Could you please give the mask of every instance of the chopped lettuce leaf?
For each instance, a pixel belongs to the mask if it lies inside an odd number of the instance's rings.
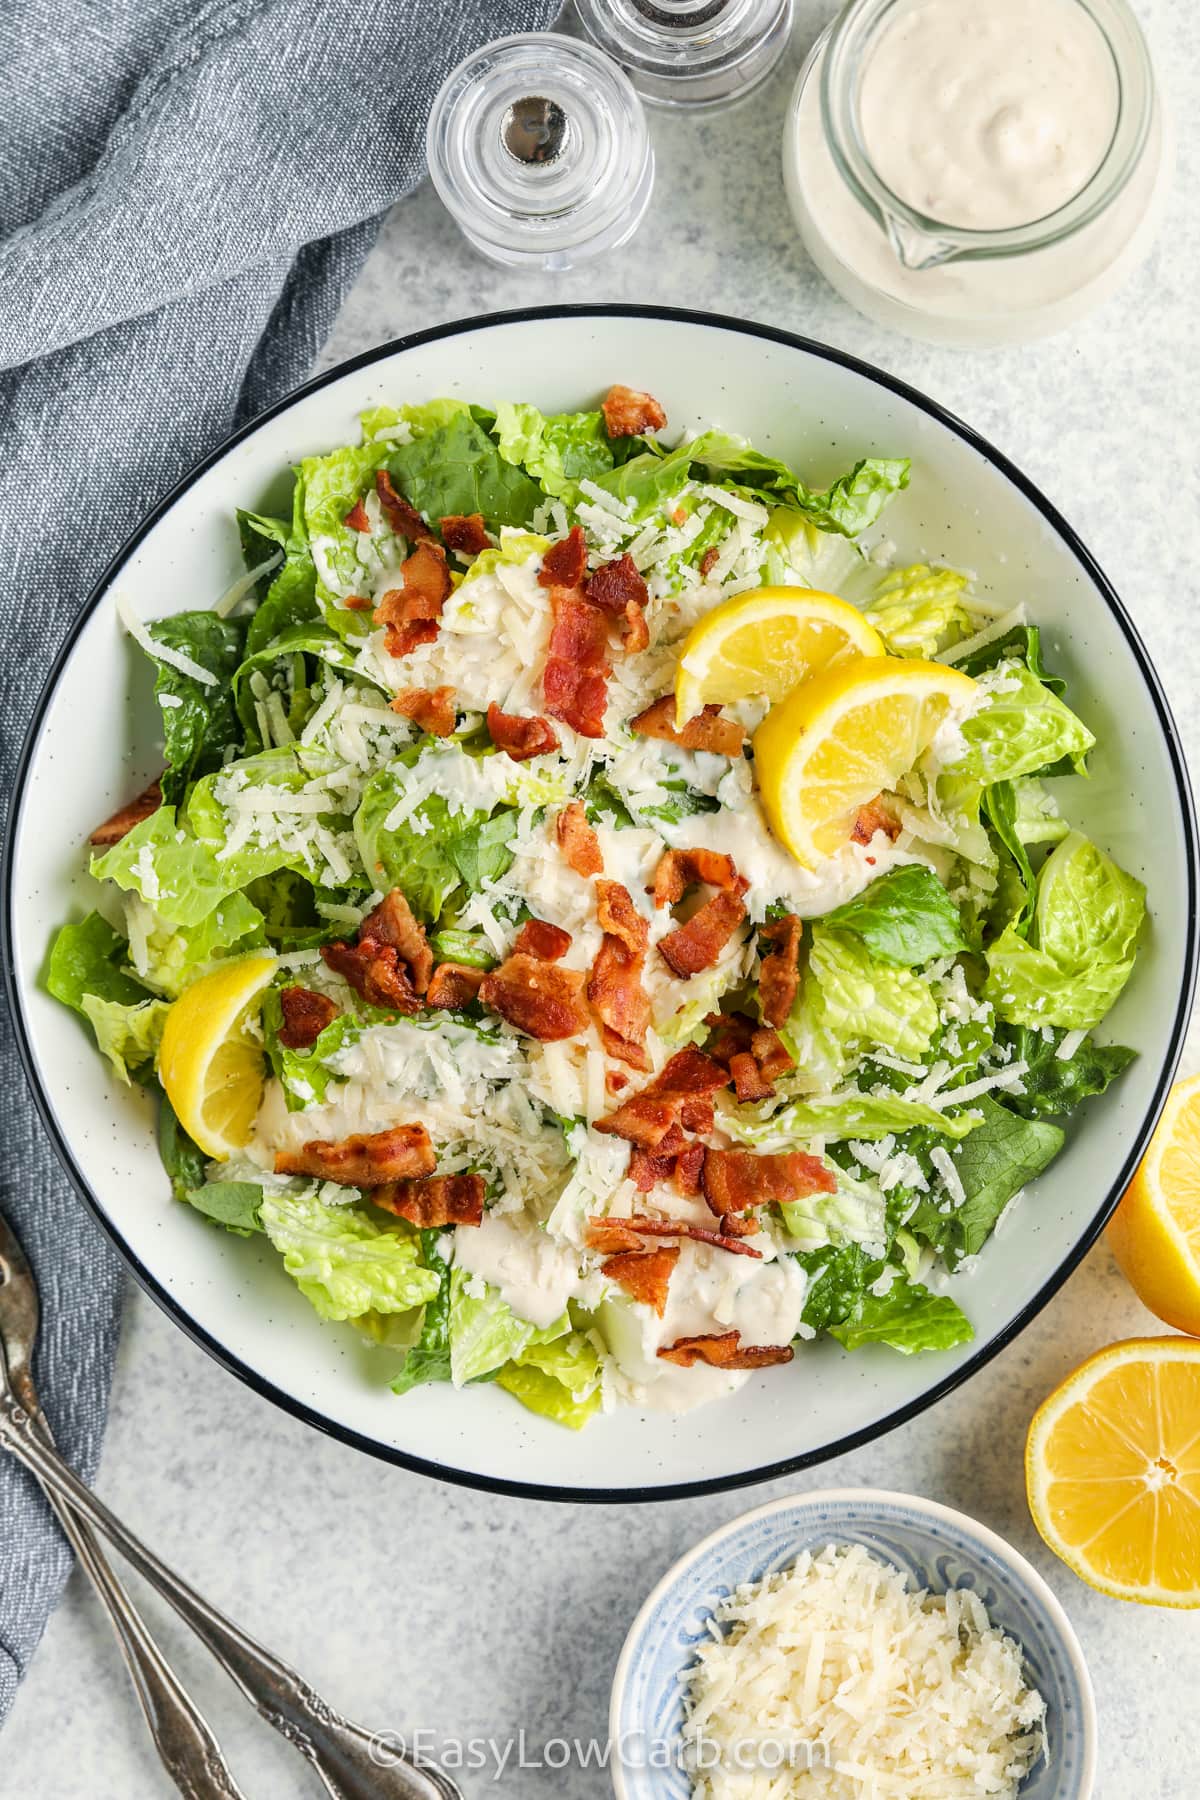
[[[800,1068],[826,1085],[834,1083],[870,1047],[883,1047],[906,1059],[918,1062],[929,1048],[938,1024],[937,1007],[928,984],[911,970],[873,959],[860,936],[819,923],[812,928],[808,960],[796,1005],[784,1033]]]
[[[442,516],[481,513],[487,528],[495,532],[504,526],[527,527],[543,501],[542,489],[520,468],[504,458],[496,444],[469,411],[455,410],[440,424],[407,442],[386,445],[385,463],[399,491],[427,518],[436,523]]]
[[[1017,660],[1024,663],[1031,674],[1060,698],[1066,693],[1066,682],[1046,670],[1041,655],[1041,639],[1039,627],[1030,625],[1017,625],[1001,636],[969,654],[957,666],[976,679],[1005,661]]]
[[[149,625],[150,638],[168,648],[182,653],[218,678],[211,685],[156,659],[155,695],[160,705],[167,769],[161,781],[165,799],[179,800],[194,775],[221,764],[223,752],[241,742],[241,729],[233,702],[233,677],[242,659],[247,628],[245,620],[223,619],[210,611],[182,612]]]
[[[407,1351],[400,1371],[391,1383],[392,1391],[402,1395],[420,1384],[451,1380],[450,1345],[451,1293],[451,1269],[439,1250],[442,1232],[430,1229],[419,1231],[422,1264],[437,1276],[438,1288],[434,1296],[425,1302],[419,1337]]]
[[[789,506],[773,506],[762,534],[767,553],[765,579],[767,583],[779,585],[788,573],[804,585],[848,598],[848,589],[862,585],[864,572],[869,566],[853,541],[839,533],[821,531],[804,512]]]
[[[984,1118],[978,1128],[950,1153],[964,1192],[964,1199],[943,1211],[944,1204],[924,1196],[905,1222],[909,1230],[938,1250],[951,1269],[981,1250],[1011,1199],[1051,1163],[1065,1141],[1062,1129],[1045,1121],[1024,1118],[986,1095],[975,1103]]]
[[[544,494],[573,501],[578,497],[580,480],[596,480],[613,469],[614,457],[601,412],[568,413],[546,416],[530,404],[501,403],[497,409],[494,433],[503,459],[522,468],[539,483]]]
[[[483,970],[491,970],[496,964],[497,959],[489,940],[480,933],[470,932],[457,929],[444,929],[431,936],[431,946],[438,961],[448,961]]]
[[[504,564],[520,566],[535,556],[543,556],[550,546],[550,540],[536,533],[505,528],[500,532],[500,545],[483,550],[477,554],[464,574],[462,586],[466,587],[485,576],[494,573],[497,567]]]
[[[497,1290],[485,1284],[482,1295],[473,1293],[477,1281],[457,1268],[452,1271],[450,1314],[450,1343],[451,1377],[455,1386],[492,1376],[533,1344],[548,1344],[572,1331],[567,1314],[547,1328],[537,1328],[516,1316]]]
[[[962,604],[962,596],[969,584],[969,576],[948,567],[920,563],[889,573],[879,585],[865,616],[883,638],[889,654],[930,659],[965,634],[970,619]]]
[[[234,892],[217,901],[212,910],[195,925],[181,926],[169,923],[134,891],[125,900],[126,920],[130,935],[130,952],[138,978],[157,993],[173,999],[224,955],[240,954],[264,944],[264,916],[245,893]]]
[[[1081,769],[1095,737],[1057,695],[1020,662],[1010,661],[999,664],[984,705],[962,722],[961,731],[967,750],[948,766],[955,777],[977,780],[985,785],[1036,773],[1066,761]]]
[[[877,1182],[859,1179],[840,1167],[837,1171],[837,1189],[833,1194],[817,1193],[781,1205],[779,1210],[786,1230],[801,1250],[814,1250],[824,1245],[854,1243],[878,1247],[886,1244],[888,1233],[885,1200]]]
[[[908,485],[910,466],[908,459],[865,458],[823,491],[810,490],[786,463],[755,450],[748,441],[732,433],[715,430],[705,432],[669,454],[665,461],[679,460],[723,481],[734,475],[754,495],[797,510],[819,529],[853,538],[873,524],[894,494]]]
[[[263,1199],[263,1188],[259,1183],[239,1181],[211,1181],[188,1189],[183,1197],[197,1210],[236,1235],[249,1236],[261,1230],[260,1210]]]
[[[832,1141],[849,1140],[875,1141],[920,1126],[953,1140],[964,1138],[978,1123],[978,1115],[971,1111],[946,1114],[922,1102],[908,1100],[899,1094],[855,1093],[817,1096],[789,1101],[773,1113],[745,1104],[721,1113],[721,1127],[737,1140],[750,1144],[789,1140],[802,1147],[817,1135]]]
[[[1006,1095],[1006,1106],[1028,1118],[1057,1117],[1068,1114],[1085,1099],[1102,1093],[1137,1057],[1137,1051],[1122,1045],[1097,1045],[1087,1036],[1067,1058],[1058,1054],[1067,1033],[1051,1028],[1045,1036],[1042,1030],[1021,1026],[1003,1028],[1004,1040],[1012,1046],[1013,1057],[1027,1063],[1027,1070],[1021,1079],[1022,1091]]]
[[[161,1091],[156,1133],[159,1155],[170,1181],[174,1197],[181,1202],[190,1202],[192,1193],[205,1185],[206,1156],[183,1129],[165,1093]]]
[[[934,1295],[925,1287],[897,1274],[883,1295],[866,1289],[853,1316],[830,1328],[831,1334],[849,1351],[876,1342],[908,1354],[930,1350],[945,1350],[973,1340],[975,1332],[965,1314],[950,1296]]]
[[[52,996],[77,1011],[83,1011],[83,998],[88,995],[126,1005],[134,1004],[147,998],[146,990],[125,966],[128,944],[98,912],[92,912],[81,921],[62,926],[55,937],[46,966],[45,986]]]
[[[908,864],[895,869],[873,881],[856,896],[827,915],[822,925],[855,934],[872,958],[910,968],[967,950],[958,909],[933,871],[923,864]]]
[[[493,813],[482,810],[453,811],[441,794],[428,793],[410,815],[389,828],[387,820],[400,800],[421,751],[415,746],[367,781],[353,824],[363,866],[378,885],[400,884],[417,916],[428,924],[437,920],[454,894],[464,886],[471,892],[503,875],[512,862],[511,842],[518,816],[513,808],[501,808]]]
[[[388,1215],[354,1206],[328,1206],[314,1197],[263,1195],[259,1211],[262,1227],[283,1258],[285,1268],[322,1318],[340,1322],[369,1312],[398,1313],[431,1300],[438,1291],[438,1274],[419,1265],[419,1239]]]
[[[132,1004],[104,998],[94,993],[84,993],[81,1000],[81,1009],[92,1025],[98,1047],[121,1080],[130,1085],[134,1073],[152,1067],[170,1006],[169,1001],[147,998]]]
[[[531,1344],[498,1372],[496,1382],[529,1409],[573,1430],[580,1430],[601,1406],[600,1360],[594,1347],[584,1335],[574,1331],[547,1344]]]

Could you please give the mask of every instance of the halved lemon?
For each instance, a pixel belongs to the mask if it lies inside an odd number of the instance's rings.
[[[749,590],[712,608],[691,630],[682,649],[676,675],[676,724],[681,727],[708,703],[721,703],[756,697],[777,702],[804,679],[843,654],[873,657],[884,655],[884,644],[876,631],[853,606],[831,594],[800,587],[779,586]]]
[[[1146,1153],[1108,1228],[1108,1240],[1116,1261],[1144,1304],[1163,1321],[1200,1338],[1200,1075],[1175,1084]]]
[[[276,968],[276,959],[267,953],[229,960],[185,990],[167,1014],[158,1057],[158,1072],[168,1097],[184,1129],[208,1156],[223,1161],[249,1140],[262,1095],[265,1069],[261,1040],[253,1031],[255,1006]]]
[[[1026,1486],[1033,1520],[1046,1543],[1089,1585],[1111,1596],[1150,1604],[1185,1608],[1200,1607],[1200,1343],[1185,1337],[1164,1337],[1118,1342],[1090,1358],[1059,1386],[1034,1416],[1026,1445]]]
[[[859,808],[896,785],[913,767],[952,713],[968,708],[977,688],[972,678],[948,666],[912,659],[875,656],[846,659],[804,681],[770,712],[754,736],[756,768],[762,801],[772,828],[793,856],[806,867],[813,868],[848,840]]]

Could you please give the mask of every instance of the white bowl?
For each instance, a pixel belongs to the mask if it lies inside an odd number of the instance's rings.
[[[646,1498],[731,1487],[797,1469],[877,1436],[944,1394],[1011,1338],[1049,1298],[1098,1233],[1145,1145],[1177,1060],[1195,977],[1195,825],[1178,738],[1154,671],[1114,591],[1066,524],[1020,473],[962,425],[917,393],[844,355],[761,326],[655,308],[550,308],[445,326],[372,352],[310,384],[209,457],[153,514],[102,579],[51,674],[19,769],[5,871],[6,973],[26,1065],[47,1130],[81,1193],[144,1285],[203,1346],[277,1404],[373,1453],[447,1479],[528,1495],[575,1499]],[[551,411],[581,405],[616,379],[652,390],[675,426],[712,420],[793,461],[818,486],[864,454],[911,454],[913,482],[886,514],[886,529],[905,557],[932,556],[976,569],[986,590],[1011,604],[1024,599],[1045,629],[1047,653],[1099,739],[1090,782],[1072,780],[1068,812],[1149,886],[1153,925],[1136,975],[1112,1016],[1110,1033],[1142,1053],[1109,1095],[1077,1116],[1068,1146],[954,1289],[977,1329],[973,1345],[910,1359],[880,1347],[847,1355],[831,1342],[814,1346],[725,1401],[681,1417],[617,1413],[573,1435],[486,1386],[455,1393],[433,1385],[396,1399],[352,1331],[321,1324],[270,1250],[220,1232],[171,1199],[155,1152],[152,1102],[115,1082],[75,1017],[42,993],[37,981],[55,925],[90,905],[83,847],[89,828],[161,767],[148,666],[119,625],[114,600],[119,587],[142,617],[210,604],[241,571],[233,508],[278,506],[281,471],[295,458],[353,440],[358,410],[381,401],[451,394],[482,401],[524,397]]]
[[[669,1569],[647,1598],[630,1628],[614,1674],[610,1708],[613,1786],[618,1800],[687,1800],[692,1790],[681,1761],[684,1714],[680,1678],[710,1634],[709,1622],[718,1604],[741,1586],[789,1568],[804,1549],[817,1552],[830,1543],[859,1545],[907,1574],[910,1588],[941,1594],[954,1587],[976,1592],[993,1622],[1021,1646],[1025,1675],[1046,1701],[1046,1750],[1021,1786],[1022,1800],[1088,1800],[1095,1780],[1098,1732],[1092,1684],[1077,1637],[1061,1605],[1037,1571],[1003,1539],[967,1515],[917,1496],[866,1489],[820,1490],[778,1499],[730,1521],[693,1547]]]

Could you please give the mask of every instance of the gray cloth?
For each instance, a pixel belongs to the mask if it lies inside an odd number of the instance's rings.
[[[0,792],[7,803],[22,735],[52,655],[105,564],[148,508],[231,428],[301,380],[370,247],[381,212],[421,179],[427,109],[445,73],[476,45],[512,31],[550,26],[559,0],[391,0],[387,6],[320,0],[29,0],[0,9],[0,663]],[[6,1019],[0,1037],[1,1204],[29,1251],[41,1286],[45,1319],[35,1373],[63,1453],[88,1480],[96,1473],[116,1341],[122,1277],[115,1256],[70,1190],[34,1117]],[[68,1573],[69,1553],[32,1483],[7,1459],[0,1460],[0,1718],[6,1711]]]

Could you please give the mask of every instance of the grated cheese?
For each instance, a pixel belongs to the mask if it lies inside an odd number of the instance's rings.
[[[1026,622],[1026,608],[1021,604],[1002,615],[991,624],[973,635],[960,641],[938,655],[936,660],[949,665],[953,665],[1005,635],[1014,628]]]
[[[218,679],[212,672],[184,653],[155,640],[144,623],[134,613],[127,596],[122,592],[116,596],[116,610],[121,623],[140,648],[150,657],[207,686],[215,685]]]
[[[1024,1677],[1020,1645],[992,1624],[981,1600],[971,1589],[951,1589],[943,1596],[910,1591],[905,1574],[857,1544],[829,1545],[815,1555],[806,1550],[791,1567],[739,1588],[718,1605],[711,1621],[712,1641],[700,1645],[695,1665],[685,1674],[684,1756],[695,1800],[796,1800],[808,1795],[837,1800],[1016,1800],[1019,1785],[1045,1751],[1045,1701]]]
[[[1088,1035],[1087,1030],[1075,1030],[1067,1033],[1055,1051],[1056,1059],[1066,1061],[1070,1060],[1076,1053]]]
[[[283,561],[283,551],[277,551],[234,581],[212,608],[213,613],[220,618],[225,618],[230,614],[247,593],[251,592],[260,577],[272,571]]]

